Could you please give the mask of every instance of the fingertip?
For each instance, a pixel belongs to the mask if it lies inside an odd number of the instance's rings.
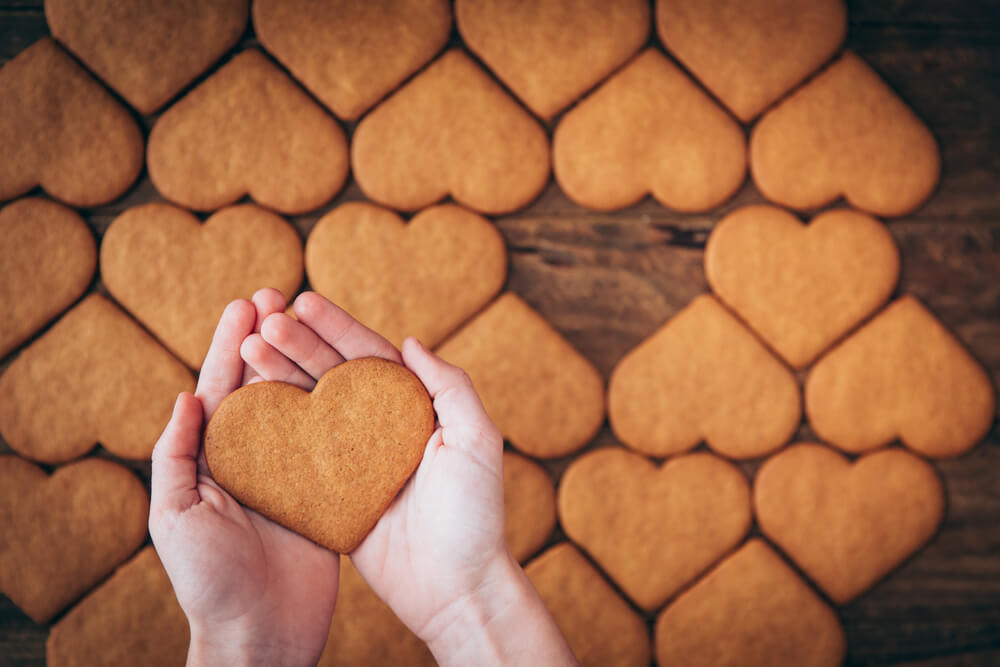
[[[287,331],[285,319],[291,321],[293,320],[282,312],[275,312],[265,318],[261,326],[260,334],[266,342],[274,346],[280,346],[287,338]]]
[[[239,351],[241,357],[244,362],[252,366],[260,359],[263,346],[267,344],[263,339],[261,334],[253,333],[248,336],[241,342]]]
[[[248,321],[252,327],[256,312],[254,304],[250,301],[245,299],[237,299],[230,302],[223,311],[222,319],[234,322],[241,321]]]

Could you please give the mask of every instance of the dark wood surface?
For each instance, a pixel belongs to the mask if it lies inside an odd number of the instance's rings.
[[[887,223],[901,248],[903,267],[898,292],[918,295],[957,335],[997,380],[1000,376],[1000,1],[874,0],[849,2],[848,46],[861,54],[924,119],[940,142],[943,159],[942,182],[933,197],[913,215]],[[542,313],[607,376],[618,359],[707,287],[702,267],[704,243],[714,223],[733,208],[763,200],[749,181],[734,199],[704,215],[675,214],[649,199],[616,213],[594,213],[570,203],[553,182],[529,208],[495,221],[508,242],[511,262],[508,285]],[[867,594],[838,611],[848,637],[848,664],[1000,665],[1000,432],[995,423],[986,441],[964,458],[934,464],[944,479],[949,499],[946,518],[934,541]],[[0,595],[0,665],[43,665],[47,628],[33,624],[6,598]],[[0,65],[47,32],[40,1],[0,0]],[[99,237],[113,218],[128,206],[160,199],[145,176],[121,200],[84,214]],[[337,198],[319,211],[293,219],[304,238],[320,215],[344,201],[363,198],[353,180]],[[590,447],[614,443],[606,426]],[[568,461],[555,461],[549,466],[556,480]],[[148,481],[149,464],[130,464]],[[758,464],[742,465],[751,477]],[[242,46],[254,43],[250,29]],[[147,129],[155,119],[145,117],[141,121]],[[811,435],[805,423],[799,436]]]

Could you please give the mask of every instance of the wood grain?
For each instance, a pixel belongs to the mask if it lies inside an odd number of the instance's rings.
[[[942,146],[943,178],[935,196],[912,215],[887,223],[901,248],[903,267],[898,293],[915,293],[948,325],[990,371],[996,386],[1000,373],[1000,1],[870,0],[849,2],[848,47],[862,55],[925,120]],[[529,208],[495,221],[508,243],[512,267],[507,285],[534,306],[607,375],[619,358],[707,287],[702,266],[704,244],[715,222],[736,206],[763,201],[750,182],[727,204],[704,215],[679,215],[647,199],[624,211],[597,214],[574,205],[552,183]],[[995,422],[987,441],[959,460],[934,463],[949,490],[946,520],[934,541],[870,592],[838,611],[848,637],[848,664],[1000,665],[1000,431]],[[46,628],[32,624],[7,598],[0,596],[0,665],[43,665]],[[38,0],[0,0],[0,64],[48,32]],[[84,214],[98,236],[125,207],[161,199],[144,176],[121,200]],[[330,205],[293,220],[304,238],[321,214],[346,201],[364,198],[353,181]],[[614,443],[607,426],[589,447]],[[149,464],[130,464],[148,482]],[[557,480],[568,461],[548,465]],[[741,465],[750,476],[758,464]],[[557,528],[550,542],[565,539]],[[810,437],[808,426],[803,425],[799,436]],[[242,46],[254,43],[249,32]],[[147,131],[154,119],[143,118]]]

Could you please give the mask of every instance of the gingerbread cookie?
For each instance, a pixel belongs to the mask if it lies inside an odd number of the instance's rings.
[[[54,36],[141,113],[151,115],[233,46],[244,32],[248,17],[248,0],[175,0],[151,3],[143,0],[45,0],[45,11],[47,22]]]
[[[381,667],[385,665],[404,665],[408,667],[433,667],[437,664],[425,644],[407,628],[365,582],[349,558],[342,556],[336,608],[325,649],[316,667]]]
[[[623,443],[643,453],[661,458],[686,451],[704,440],[711,448],[729,458],[746,459],[763,456],[785,444],[797,429],[801,415],[800,391],[793,375],[730,313],[711,296],[702,294],[618,362],[610,378],[608,390],[608,414],[613,431]]]
[[[470,376],[487,411],[505,438],[521,451],[539,458],[558,458],[572,453],[584,446],[597,432],[604,419],[604,395],[603,380],[594,366],[576,350],[549,324],[514,293],[506,292],[436,350],[445,360],[464,369]]]
[[[853,206],[880,216],[902,216],[914,210],[929,197],[937,183],[940,170],[940,155],[934,138],[926,126],[862,59],[848,51],[824,71],[763,116],[754,128],[750,142],[750,166],[755,184],[766,198],[795,209],[818,209],[842,196]]]
[[[650,8],[646,0],[620,0],[610,3],[599,0],[544,0],[533,2],[492,2],[488,0],[456,0],[455,10],[457,26],[465,42],[529,108],[546,120],[564,108],[622,64],[646,42],[650,28]]]
[[[375,524],[421,461],[426,444],[434,429],[435,416],[429,396],[418,378],[401,365],[374,357],[348,361],[325,373],[311,393],[282,382],[262,382],[248,385],[227,396],[208,423],[204,438],[205,455],[214,479],[238,501],[327,548],[342,553],[353,551]]]
[[[355,180],[369,199],[400,210],[414,210],[426,207],[449,195],[468,208],[488,214],[506,214],[531,202],[547,184],[549,171],[549,148],[545,130],[464,53],[456,48],[445,53],[360,121],[353,135],[351,157]]]
[[[553,164],[556,180],[570,199],[583,206],[598,210],[613,210],[630,206],[649,194],[666,207],[685,212],[703,211],[718,205],[733,195],[743,182],[746,169],[746,144],[742,128],[658,50],[651,48],[642,53],[566,114],[556,129],[553,140]]]
[[[512,452],[503,452],[503,474],[506,541],[511,552],[519,562],[523,562],[538,551],[545,543],[555,527],[556,519],[555,488],[547,470],[529,459]]]
[[[679,0],[658,0],[656,7],[658,33],[666,48],[742,121],[747,122],[826,62],[842,44],[846,33],[846,8],[843,0],[757,0],[753,2],[734,2],[730,0],[702,0],[698,2]]]
[[[818,436],[845,451],[855,453],[875,449],[898,438],[908,447],[925,456],[937,458],[953,457],[965,453],[983,438],[989,429],[995,414],[994,388],[990,377],[943,325],[914,296],[905,296],[897,300],[819,361],[812,369],[805,386],[805,402],[808,418]]]
[[[0,256],[4,257],[0,269],[0,318],[5,322],[0,334],[0,357],[4,356],[23,342],[85,292],[93,276],[96,264],[96,244],[88,225],[72,210],[50,201],[38,198],[25,198],[0,209]]]
[[[150,132],[147,160],[150,178],[162,196],[184,207],[202,211],[215,210],[248,195],[262,205],[287,214],[301,213],[321,206],[339,191],[348,173],[347,141],[339,125],[284,73],[257,50],[241,52],[164,113]]]
[[[188,622],[175,596],[171,585],[153,547],[149,546],[120,568],[103,584],[52,626],[46,645],[47,664],[51,667],[116,667],[127,664],[154,667],[175,667],[184,664],[188,652],[189,638]]]
[[[646,667],[651,663],[650,639],[644,622],[571,544],[561,543],[548,550],[529,564],[525,571],[566,639],[572,651],[583,667],[627,666]]]
[[[31,459],[51,463],[69,461],[86,453],[98,442],[115,455],[131,459],[149,459],[158,436],[169,419],[177,393],[194,390],[195,382],[191,372],[118,308],[102,296],[94,294],[85,298],[12,362],[0,378],[0,434],[15,451]]]
[[[413,336],[432,348],[490,301],[501,289],[507,274],[506,249],[503,238],[491,222],[458,206],[444,205],[425,209],[407,223],[390,211],[365,202],[348,202],[322,217],[309,235],[305,253],[306,267],[311,287],[399,347],[407,336]]]
[[[944,490],[933,467],[921,459],[900,449],[889,449],[866,455],[853,463],[829,448],[811,444],[798,444],[766,461],[757,474],[754,486],[754,509],[761,530],[800,566],[802,570],[838,604],[845,604],[866,590],[931,539],[942,519],[944,510]]]
[[[0,589],[37,623],[45,623],[88,590],[141,546],[146,536],[149,500],[142,482],[128,469],[105,460],[88,459],[59,468],[50,477],[38,466],[13,456],[0,456],[0,524],[5,527],[0,533]]]
[[[675,458],[660,466],[621,447],[599,449],[579,457],[565,471],[558,490],[558,511],[561,525],[569,538],[586,550],[634,602],[647,611],[655,610],[734,547],[745,537],[751,521],[749,484],[739,469],[710,453],[697,453]]]
[[[760,539],[752,539],[679,597],[658,618],[655,630],[655,641],[658,664],[721,667],[792,665],[803,667],[837,667],[842,664],[846,649],[844,633],[833,610],[822,601],[775,552]]]
[[[272,287],[291,297],[298,291],[303,275],[302,243],[295,228],[275,214],[250,204],[232,206],[219,211],[203,223],[186,211],[167,204],[153,203],[128,209],[114,220],[105,233],[100,252],[102,280],[110,293],[189,366],[199,368],[206,354],[220,316],[228,303],[237,298],[250,298],[260,287]]]
[[[732,212],[716,225],[705,249],[705,272],[714,292],[794,368],[803,368],[888,299],[899,276],[899,252],[886,226],[866,214],[843,208],[822,213],[806,225],[784,210],[769,206],[748,206]]]
[[[4,146],[4,158],[0,163],[0,201],[15,198],[39,186],[55,198],[75,207],[93,207],[109,202],[125,192],[138,176],[143,165],[143,136],[129,112],[51,39],[46,37],[33,44],[0,69],[0,145]]]
[[[253,21],[257,36],[263,46],[288,68],[290,72],[324,104],[344,120],[354,120],[433,57],[447,42],[451,27],[451,8],[447,0],[371,0],[361,3],[351,0],[317,3],[310,0],[256,0],[253,6]]]

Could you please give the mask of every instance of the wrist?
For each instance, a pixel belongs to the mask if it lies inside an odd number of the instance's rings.
[[[302,647],[289,646],[271,641],[266,632],[258,633],[243,629],[208,630],[192,626],[186,667],[212,667],[222,665],[238,667],[254,667],[258,665],[282,665],[290,667],[296,665],[314,665],[319,655],[306,654]]]
[[[576,664],[562,636],[534,588],[515,559],[506,551],[488,567],[481,584],[473,591],[457,600],[437,614],[420,634],[440,665],[495,664],[543,665]]]

